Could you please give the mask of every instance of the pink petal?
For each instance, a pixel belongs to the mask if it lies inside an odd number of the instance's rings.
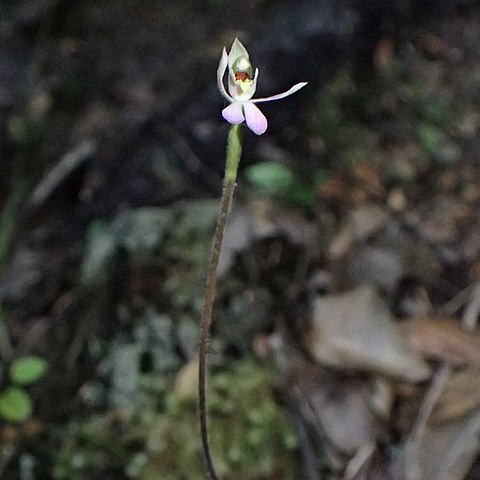
[[[222,110],[222,115],[229,123],[233,124],[237,124],[242,123],[245,119],[242,110],[242,106],[239,102],[234,102]]]
[[[254,99],[253,101],[254,103],[258,103],[272,101],[281,99],[291,95],[295,93],[306,85],[307,85],[308,82],[302,82],[297,84],[292,87],[287,91],[280,94],[274,95],[269,97],[263,98]]]
[[[268,123],[266,118],[257,106],[250,102],[244,103],[244,109],[246,120],[247,125],[255,134],[260,135],[264,133],[267,129]]]

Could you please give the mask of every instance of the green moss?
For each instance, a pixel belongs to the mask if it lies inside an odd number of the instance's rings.
[[[73,424],[61,433],[62,450],[55,453],[54,478],[65,480],[87,479],[92,472],[108,474],[107,468],[122,469],[130,478],[142,480],[204,480],[205,476],[201,454],[197,413],[196,390],[193,385],[190,397],[178,394],[170,387],[169,393],[149,390],[141,392],[142,398],[146,394],[161,396],[159,411],[152,411],[152,402],[144,402],[137,412],[126,415],[108,414]],[[219,473],[224,480],[243,479],[298,479],[299,468],[296,452],[296,438],[285,413],[273,400],[271,388],[273,377],[272,371],[251,361],[243,361],[236,364],[230,369],[211,373],[209,389],[210,432],[214,456]]]
[[[231,371],[221,372],[212,375],[210,381],[210,431],[212,447],[220,475],[224,480],[242,478],[246,479],[291,478],[298,478],[298,467],[294,450],[296,446],[296,439],[286,418],[285,413],[281,411],[271,397],[270,387],[272,379],[269,370],[248,361],[236,365]],[[200,447],[196,414],[196,403],[194,398],[179,401],[173,392],[167,402],[167,411],[159,418],[150,438],[150,461],[141,480],[161,479],[184,480],[204,480],[203,465],[199,455]]]

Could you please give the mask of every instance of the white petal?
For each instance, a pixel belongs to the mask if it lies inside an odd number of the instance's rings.
[[[217,84],[219,89],[221,93],[228,101],[232,102],[233,100],[229,94],[226,91],[224,84],[224,78],[225,72],[227,68],[228,62],[228,55],[224,47],[217,71]]]
[[[267,129],[268,123],[266,118],[257,106],[250,102],[244,103],[244,109],[247,126],[256,134],[259,135],[263,134]]]
[[[252,100],[252,102],[257,103],[272,101],[281,99],[291,95],[295,93],[305,86],[309,82],[302,82],[297,84],[292,87],[287,91],[280,94],[279,94],[264,98],[260,98]]]
[[[222,110],[222,115],[229,123],[233,124],[237,124],[242,123],[245,119],[242,110],[242,106],[239,102],[234,102]]]
[[[228,77],[228,90],[232,98],[236,100],[242,95],[242,92],[239,86],[239,85],[236,84],[234,74],[229,70],[227,77]]]
[[[241,57],[245,57],[248,61],[249,55],[246,49],[243,45],[238,39],[239,38],[235,38],[234,43],[233,41],[232,46],[228,55],[228,65],[230,70],[232,69],[234,64],[237,60],[237,59]]]
[[[250,97],[251,99],[254,94],[255,94],[257,86],[257,83],[259,72],[258,68],[256,68],[254,76],[252,85],[249,91]]]

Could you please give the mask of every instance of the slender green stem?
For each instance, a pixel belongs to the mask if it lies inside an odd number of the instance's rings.
[[[233,125],[229,131],[226,155],[226,163],[221,202],[221,207],[217,223],[212,254],[208,273],[204,304],[200,327],[199,366],[199,417],[203,450],[208,472],[212,480],[219,480],[214,464],[210,448],[208,430],[206,398],[207,382],[207,365],[206,358],[216,287],[217,271],[225,229],[236,183],[237,172],[242,150],[242,125]]]

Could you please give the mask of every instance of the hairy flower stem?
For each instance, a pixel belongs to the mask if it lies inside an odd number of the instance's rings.
[[[207,366],[206,357],[216,289],[217,271],[225,229],[236,183],[237,172],[242,150],[242,125],[235,124],[231,127],[229,133],[226,154],[226,163],[221,202],[221,208],[217,223],[212,254],[208,273],[204,304],[200,327],[199,354],[199,417],[202,443],[204,455],[208,472],[212,480],[219,480],[213,461],[209,443],[206,400],[207,392]]]

